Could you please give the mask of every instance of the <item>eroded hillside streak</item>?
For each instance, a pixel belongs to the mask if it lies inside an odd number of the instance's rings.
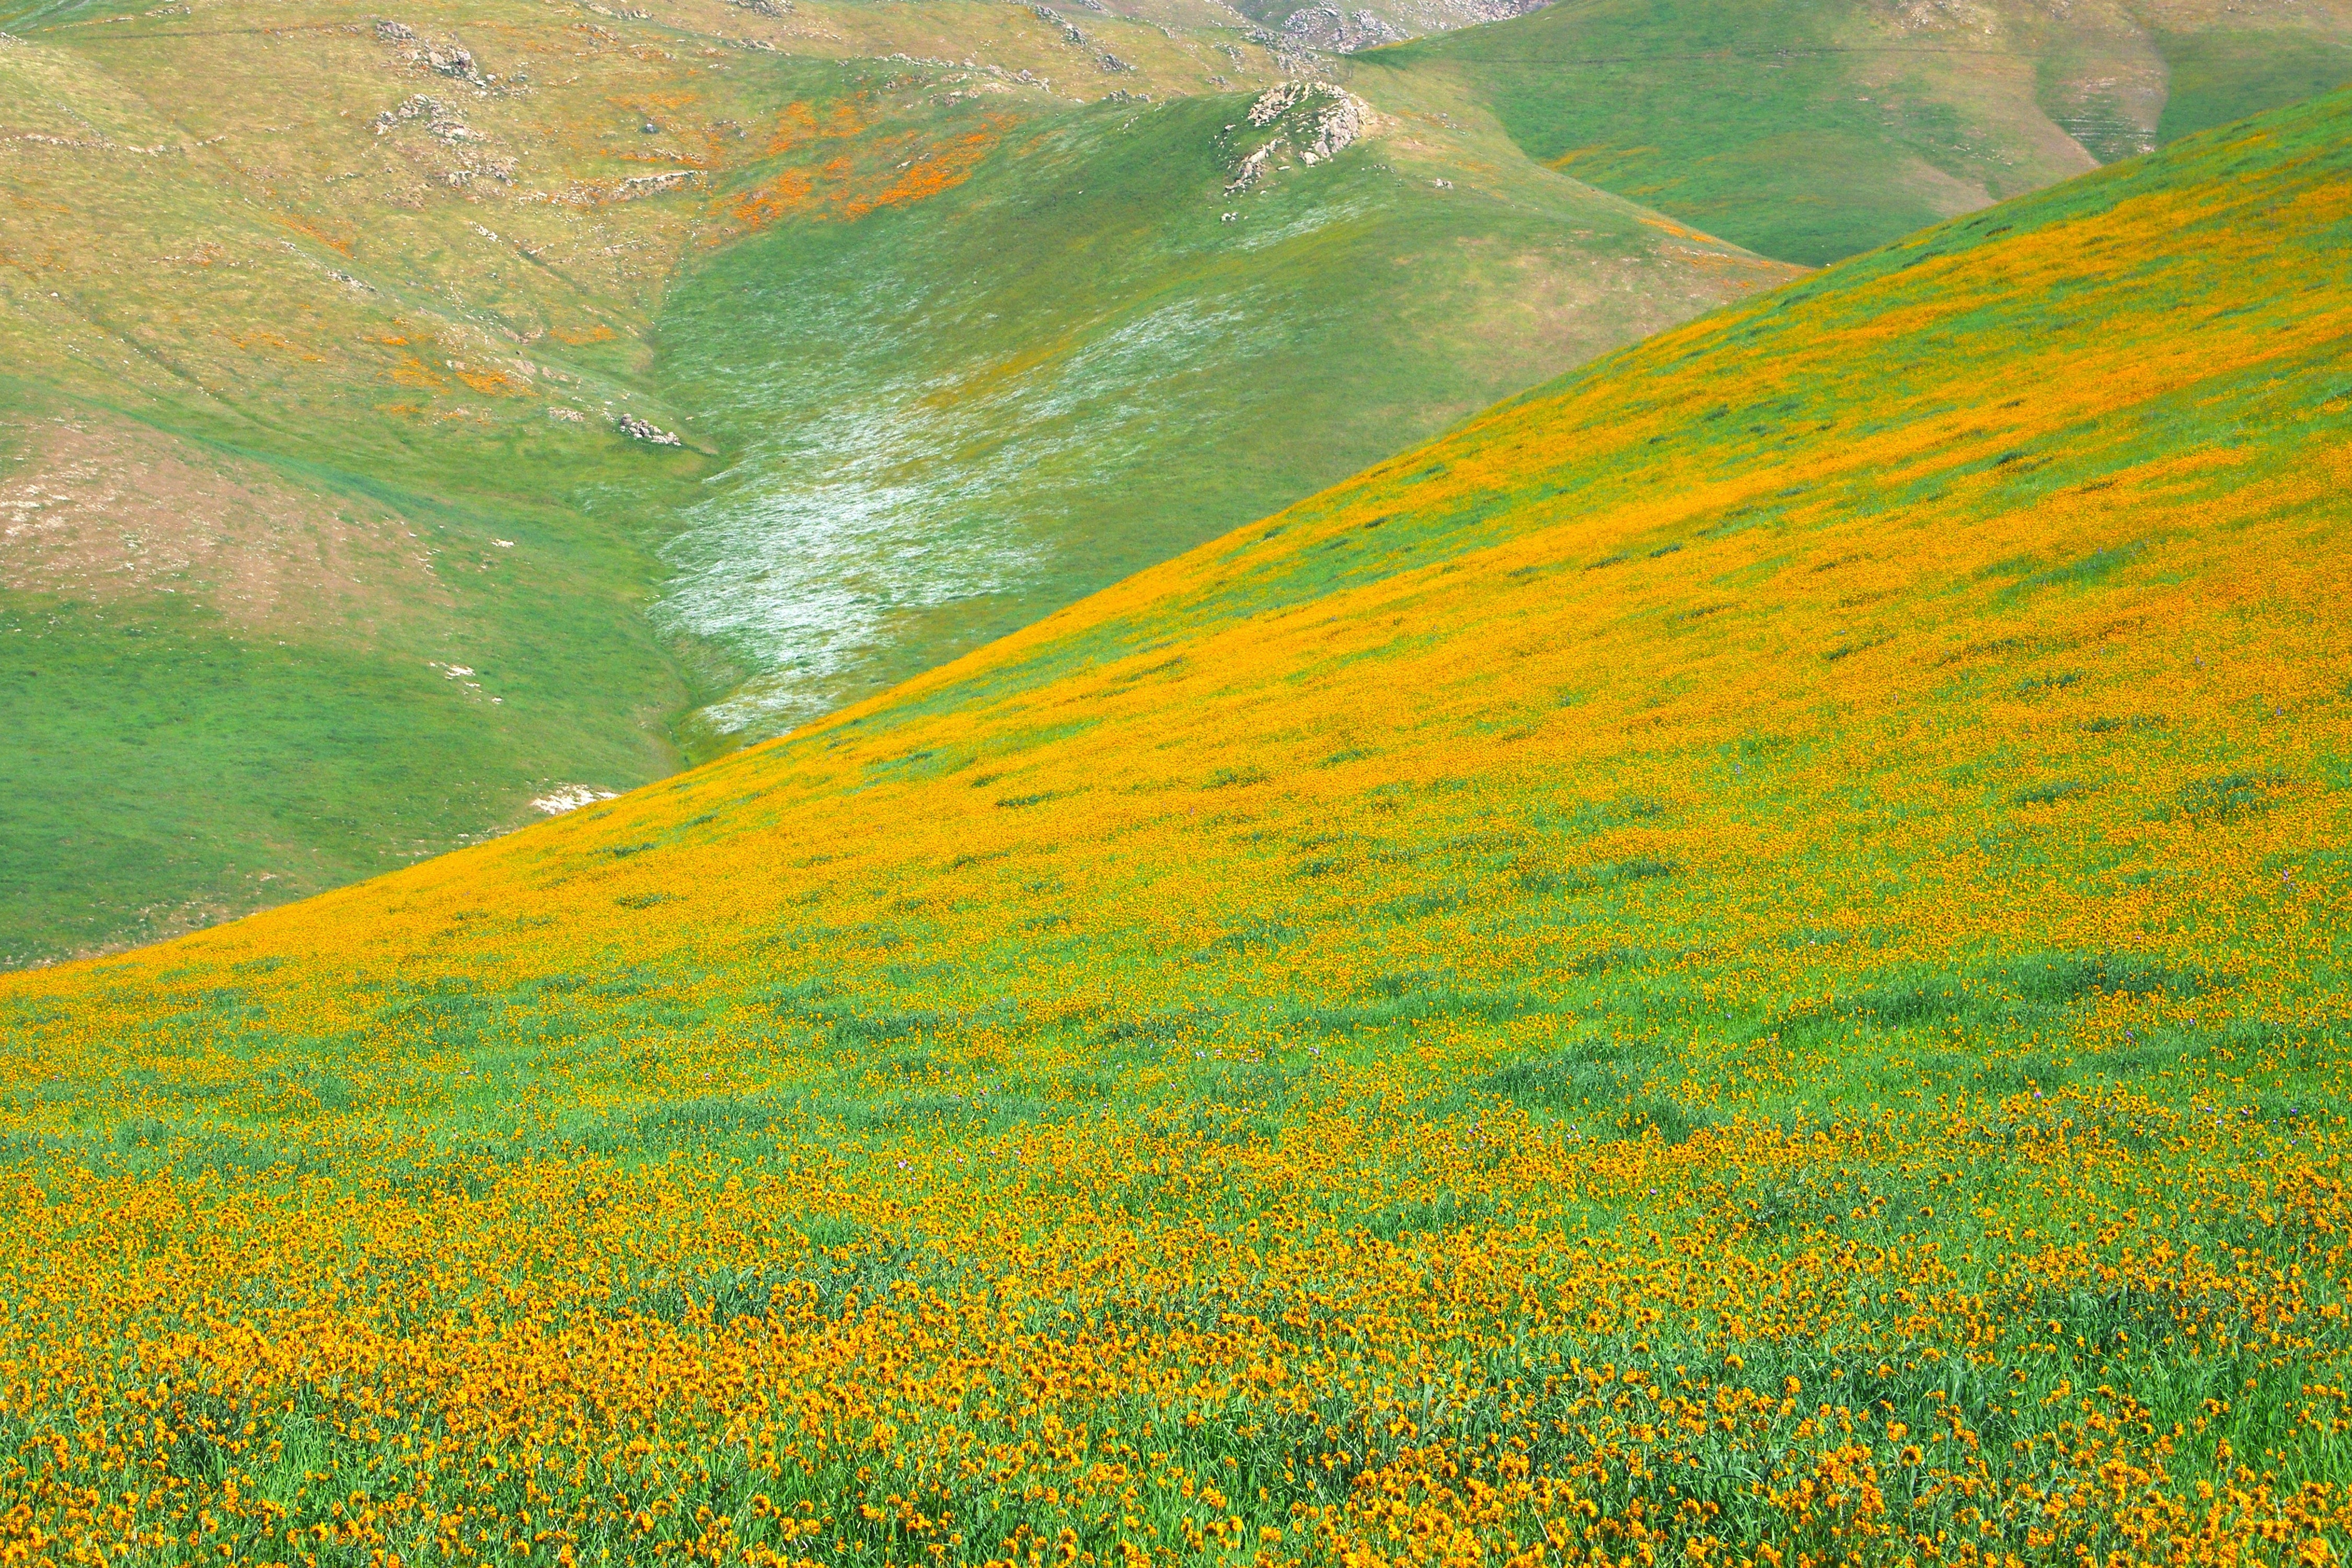
[[[278,1558],[1327,1563],[2325,1562],[2352,1527],[2343,1048],[2347,651],[2335,627],[2352,453],[2352,99],[2339,95],[1942,228],[1655,340],[821,726],[554,825],[144,953],[5,981],[13,1221],[0,1245],[8,1544],[54,1559],[115,1549]]]

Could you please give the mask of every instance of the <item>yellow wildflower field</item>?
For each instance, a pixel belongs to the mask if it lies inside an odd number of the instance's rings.
[[[797,735],[528,832],[157,949],[0,981],[0,1079],[10,1222],[0,1240],[0,1560],[1426,1564],[2326,1563],[2352,1535],[2344,1041],[2352,417],[2352,96],[2337,94],[1954,223],[1664,335],[1489,412],[1444,439]]]

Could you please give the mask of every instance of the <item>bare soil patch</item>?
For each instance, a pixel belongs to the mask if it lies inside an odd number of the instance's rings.
[[[216,610],[236,625],[250,629],[372,632],[415,605],[449,602],[425,545],[404,520],[380,506],[299,488],[268,468],[113,415],[77,413],[33,422],[16,452],[0,458],[0,586],[93,602],[176,594]]]

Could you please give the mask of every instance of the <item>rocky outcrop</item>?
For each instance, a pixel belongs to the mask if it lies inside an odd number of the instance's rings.
[[[1334,100],[1318,110],[1313,123],[1312,139],[1299,151],[1302,162],[1309,165],[1332,159],[1360,137],[1365,125],[1362,102],[1347,92],[1335,89]]]
[[[1281,24],[1281,31],[1294,42],[1333,52],[1350,52],[1400,40],[1408,36],[1375,12],[1360,8],[1349,14],[1328,5],[1296,10]]]
[[[467,47],[454,41],[436,45],[421,37],[414,28],[396,21],[386,19],[376,22],[375,32],[378,40],[399,48],[404,59],[439,75],[462,80],[478,87],[488,87],[489,81]]]
[[[678,435],[663,430],[648,422],[633,415],[624,413],[614,416],[614,425],[619,433],[633,439],[656,446],[677,447],[684,446]]]
[[[1032,10],[1038,18],[1061,30],[1066,42],[1076,45],[1083,45],[1088,42],[1087,37],[1082,30],[1048,6],[1041,4],[1033,5]]]
[[[1294,152],[1303,165],[1310,166],[1329,162],[1368,132],[1375,113],[1363,101],[1332,82],[1287,79],[1268,89],[1252,105],[1245,117],[1252,128],[1274,132],[1234,165],[1225,191],[1228,195],[1246,191],[1281,167],[1280,156]]]

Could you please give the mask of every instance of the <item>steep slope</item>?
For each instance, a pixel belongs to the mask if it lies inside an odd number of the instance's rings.
[[[1780,275],[1726,247],[1653,230],[1510,149],[1511,195],[1413,214],[1393,188],[1369,203],[1326,187],[1380,157],[1371,143],[1254,185],[1253,222],[1201,235],[1245,153],[1203,121],[1242,120],[1276,62],[1237,12],[1181,3],[1137,16],[973,4],[739,5],[684,0],[660,16],[509,0],[423,0],[393,12],[275,4],[0,9],[1,155],[0,685],[24,717],[0,773],[0,964],[106,949],[336,885],[672,769],[688,711],[796,658],[809,607],[792,603],[748,645],[703,616],[646,614],[716,458],[732,463],[727,494],[772,494],[776,433],[887,391],[800,360],[834,352],[800,305],[841,298],[880,247],[911,294],[996,282],[997,293],[1083,265],[1084,312],[1055,327],[1074,346],[1188,285],[1160,249],[1216,258],[1222,291],[1288,307],[1301,247],[1267,247],[1276,211],[1299,223],[1363,208],[1322,255],[1376,312],[1416,295],[1444,327],[1393,367],[1383,330],[1286,329],[1254,355],[1259,384],[1429,382],[1424,399],[1377,398],[1260,458],[1222,509],[1180,497],[1138,516],[1129,468],[1107,462],[1077,505],[1016,521],[1018,594],[973,623],[985,633],[1295,497],[1507,391]],[[1137,256],[1080,258],[1081,234],[1034,223],[981,254],[933,231],[965,216],[937,199],[975,180],[998,205],[1057,199],[1024,174],[1044,160],[1126,213]],[[866,324],[856,346],[917,384],[1003,363],[1004,341],[903,314]],[[1231,439],[1265,406],[1243,395],[1161,417],[1136,461]],[[970,627],[908,625],[879,610],[884,668],[919,669],[970,645]],[[778,529],[757,515],[745,540],[723,500],[695,513],[688,563],[741,563]],[[1163,170],[1121,128],[1117,101],[1211,93],[1181,124],[1154,119]],[[885,575],[921,520],[862,541]],[[954,486],[948,453],[985,432],[948,430],[934,479]],[[1134,523],[1115,541],[1083,534],[1111,510]]]
[[[1230,7],[1215,0],[1053,5],[677,0],[660,8],[428,0],[386,12],[282,4],[137,6],[0,4],[0,680],[26,716],[0,774],[0,965],[110,949],[333,886],[649,778],[878,689],[1427,435],[1488,401],[1780,276],[1708,233],[1809,263],[2336,79],[2348,32],[2337,0],[2259,16],[2199,6],[1561,6],[1439,45],[1329,56],[1518,7],[1468,0],[1361,9]],[[1350,82],[1258,127],[1249,110],[1284,72]]]
[[[1364,69],[1449,76],[1492,107],[1531,157],[1772,257],[1815,266],[2178,137],[2352,81],[2352,10],[2337,1],[2257,8],[2187,0],[2086,0],[2057,6],[2020,0],[1566,0],[1511,22],[1370,56]]]
[[[1358,1562],[1903,1560],[2323,1561],[2347,1523],[2344,1045],[2348,658],[2335,629],[2352,444],[2352,95],[2336,95],[1930,232],[1648,342],[805,732],[548,826],[150,952],[5,980],[5,1129],[22,1173],[0,1262],[16,1536],[39,1550],[305,1550],[632,1559]]]
[[[1333,92],[1275,89],[1255,101],[1215,97],[1100,109],[1020,133],[953,190],[850,225],[784,225],[727,250],[671,297],[661,323],[672,397],[740,458],[710,489],[667,553],[679,567],[657,617],[730,656],[750,678],[702,717],[715,741],[764,738],[841,707],[1297,498],[1551,373],[1793,274],[1528,163],[1497,134],[1447,124],[1408,92],[1372,104]],[[1334,163],[1313,150],[1330,124],[1360,138]]]

